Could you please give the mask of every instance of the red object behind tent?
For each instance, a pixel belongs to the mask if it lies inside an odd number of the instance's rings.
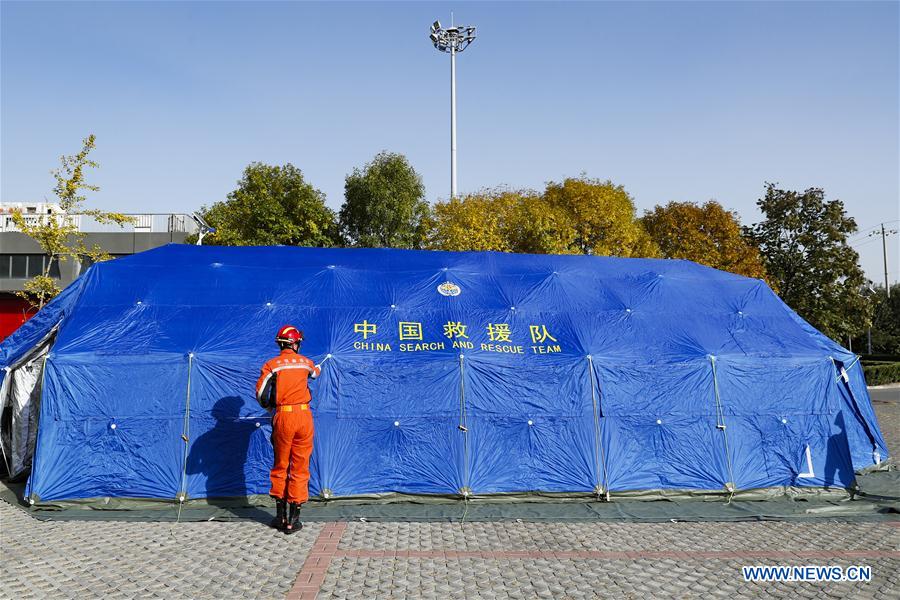
[[[29,303],[20,298],[8,296],[0,296],[0,341],[4,340],[37,312],[29,308]]]

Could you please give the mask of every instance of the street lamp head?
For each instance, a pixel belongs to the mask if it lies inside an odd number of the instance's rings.
[[[202,242],[205,235],[210,234],[216,234],[216,228],[210,226],[199,212],[190,213],[191,218],[194,220],[198,227],[198,237],[195,245],[202,245]]]
[[[442,28],[439,21],[435,21],[431,27],[430,39],[437,50],[444,52],[461,52],[476,39],[476,28],[473,26],[455,26],[446,29]]]

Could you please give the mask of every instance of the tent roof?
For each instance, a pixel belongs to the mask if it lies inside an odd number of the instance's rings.
[[[307,331],[307,349],[322,353],[354,350],[353,343],[361,339],[354,327],[363,321],[380,327],[366,342],[398,344],[399,322],[422,324],[422,339],[444,339],[442,327],[450,321],[464,324],[475,355],[494,338],[487,326],[499,323],[511,326],[510,341],[532,345],[531,327],[545,328],[559,342],[561,354],[588,354],[631,362],[674,362],[708,356],[800,357],[853,356],[800,319],[760,280],[743,277],[682,260],[637,259],[567,255],[527,255],[490,252],[448,252],[387,249],[331,249],[292,247],[203,247],[173,244],[94,266],[59,297],[0,346],[0,365],[13,362],[63,320],[55,353],[98,353],[209,352],[257,356],[255,348],[271,346],[271,334],[280,324],[291,322]],[[443,295],[437,288],[447,281],[459,295]]]

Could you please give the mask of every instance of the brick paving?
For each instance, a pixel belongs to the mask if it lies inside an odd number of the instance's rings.
[[[463,598],[467,599],[594,598],[900,598],[900,522],[839,522],[561,523],[502,522],[494,523],[310,523],[294,536],[281,535],[260,522],[138,523],[84,521],[40,522],[0,500],[0,598],[286,598],[291,600],[353,598]],[[873,568],[873,581],[866,583],[744,583],[741,566],[756,565],[866,565]],[[874,401],[888,447],[900,453],[900,401]]]
[[[292,536],[286,536],[258,522],[140,523],[105,521],[37,521],[21,510],[0,500],[0,598],[19,599],[80,598],[284,598],[323,526],[312,522]]]

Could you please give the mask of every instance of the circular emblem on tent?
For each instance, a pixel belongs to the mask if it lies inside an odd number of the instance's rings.
[[[446,296],[456,296],[460,295],[461,291],[459,286],[449,281],[446,281],[438,286],[437,290],[441,295]]]

